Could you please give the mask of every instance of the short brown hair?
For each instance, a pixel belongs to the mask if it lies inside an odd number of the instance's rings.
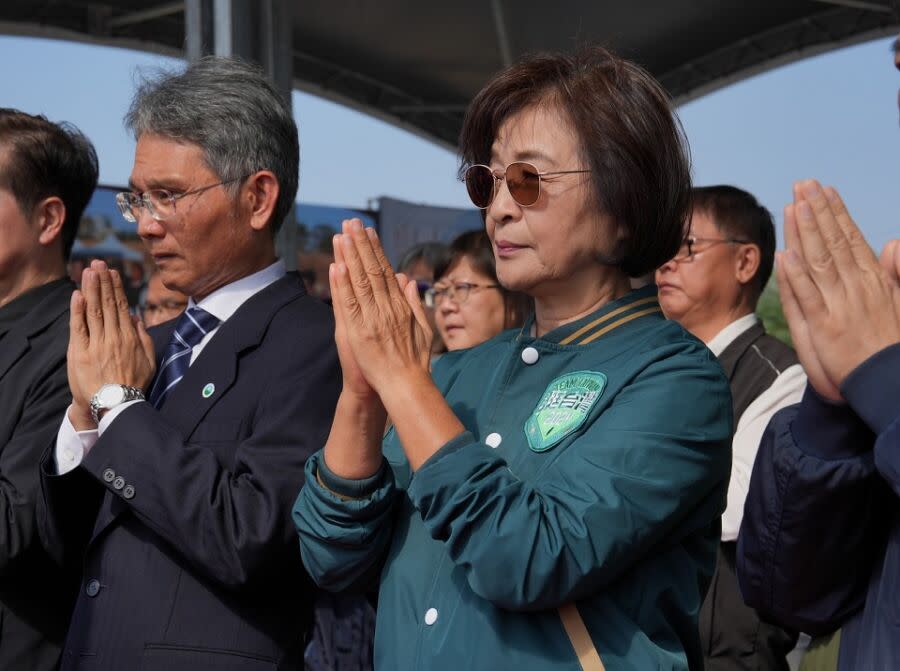
[[[504,329],[519,327],[524,323],[525,319],[533,310],[533,301],[530,296],[520,292],[511,291],[500,285],[496,272],[496,262],[492,245],[485,230],[473,230],[457,236],[450,245],[448,254],[443,262],[435,266],[433,279],[436,282],[449,272],[454,265],[463,258],[468,259],[479,273],[491,279],[498,287],[502,294],[504,305]]]
[[[533,105],[554,107],[568,119],[579,141],[582,158],[592,171],[592,192],[597,208],[625,230],[626,238],[616,253],[615,262],[631,277],[643,276],[672,258],[683,240],[685,223],[690,210],[690,159],[685,135],[665,91],[645,70],[599,47],[590,47],[573,56],[558,54],[540,54],[526,59],[499,73],[478,93],[468,108],[460,136],[461,176],[470,165],[490,163],[491,148],[503,121]]]
[[[42,199],[54,196],[59,197],[65,205],[65,217],[61,233],[63,260],[68,260],[83,212],[90,199],[98,181],[98,159],[92,144],[78,129],[67,123],[57,124],[40,115],[32,115],[13,109],[0,109],[0,148],[6,152],[5,167],[0,172],[0,186],[11,192],[21,210],[28,215]]]

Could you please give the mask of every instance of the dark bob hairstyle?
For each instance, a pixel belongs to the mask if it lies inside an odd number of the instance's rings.
[[[583,160],[592,172],[592,194],[598,210],[624,229],[625,237],[613,259],[630,277],[638,277],[655,269],[673,257],[684,238],[684,226],[690,211],[691,187],[689,152],[683,130],[663,89],[646,71],[600,47],[582,49],[577,55],[541,54],[526,59],[497,74],[474,98],[467,111],[460,137],[461,175],[472,164],[490,164],[491,148],[504,121],[529,107],[540,105],[555,108],[567,120],[579,141]]]
[[[500,285],[496,272],[496,263],[492,245],[487,233],[482,229],[462,233],[450,243],[449,254],[443,262],[435,266],[433,281],[437,282],[450,272],[461,259],[466,258],[478,272],[497,284],[502,294],[504,306],[504,329],[519,327],[533,310],[533,301],[530,296],[520,292],[511,291]]]

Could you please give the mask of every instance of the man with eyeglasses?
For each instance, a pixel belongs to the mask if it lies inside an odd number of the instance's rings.
[[[704,342],[718,358],[730,382],[734,411],[733,462],[715,574],[700,613],[700,631],[706,670],[757,669],[788,670],[787,655],[796,644],[797,634],[766,623],[742,601],[735,574],[735,550],[753,465],[764,429],[775,412],[801,400],[807,378],[792,349],[766,332],[754,310],[770,276],[774,265],[775,231],[771,215],[751,194],[732,186],[712,186],[693,189],[693,211],[687,236],[677,255],[655,272],[661,307],[668,318],[675,320]]]
[[[83,577],[65,646],[61,669],[301,669],[315,594],[301,564],[289,512],[303,479],[304,461],[325,442],[341,384],[329,307],[307,295],[299,274],[287,273],[275,253],[274,238],[296,195],[299,157],[297,129],[287,106],[259,69],[236,60],[205,57],[179,72],[142,82],[125,119],[137,142],[129,190],[116,198],[124,218],[135,223],[165,287],[191,297],[182,316],[148,332],[129,315],[119,274],[96,261],[84,272],[81,289],[73,296],[69,356],[70,406],[54,447],[43,459],[43,534],[65,564],[83,566]]]
[[[159,273],[153,273],[148,281],[139,305],[140,312],[145,325],[149,328],[176,318],[188,306],[188,297],[178,291],[167,288],[163,282]]]

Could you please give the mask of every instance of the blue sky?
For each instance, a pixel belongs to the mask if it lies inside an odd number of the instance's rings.
[[[878,248],[891,237],[900,237],[900,180],[897,93],[900,77],[894,68],[888,39],[882,39],[792,64],[739,83],[685,105],[679,111],[691,145],[696,184],[731,183],[755,193],[775,214],[780,234],[782,206],[790,199],[792,181],[813,176],[838,187],[870,241]],[[294,92],[294,108],[300,129],[301,151],[300,201],[348,207],[366,207],[370,200],[382,195],[436,205],[470,207],[464,188],[456,179],[457,158],[453,153],[375,119],[310,95]],[[0,104],[74,123],[95,142],[101,162],[101,183],[126,184],[134,146],[120,122],[127,107],[138,68],[172,65],[176,61],[145,53],[59,41],[0,36]]]

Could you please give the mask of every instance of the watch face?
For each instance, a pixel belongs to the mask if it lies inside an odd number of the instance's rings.
[[[113,407],[123,402],[125,395],[125,391],[122,386],[114,384],[107,384],[102,387],[98,394],[98,399],[102,407],[107,408]]]

